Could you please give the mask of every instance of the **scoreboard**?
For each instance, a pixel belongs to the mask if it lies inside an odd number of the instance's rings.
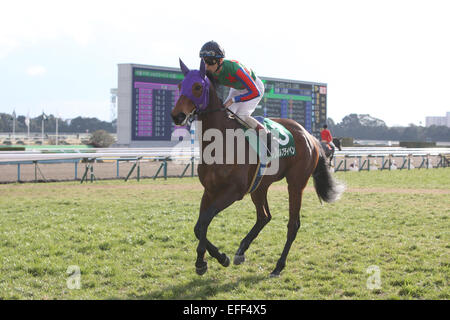
[[[182,81],[183,77],[182,72],[164,71],[153,69],[133,68],[133,75],[132,128],[132,140],[170,140],[172,133],[176,126],[173,123],[170,113],[179,97],[180,93],[177,85]]]
[[[118,99],[118,144],[133,146],[145,146],[154,142],[169,142],[175,129],[184,127],[174,125],[170,114],[180,95],[178,85],[184,77],[180,70],[175,68],[129,64],[119,64]],[[253,115],[259,115],[267,117],[288,118],[297,121],[315,136],[320,137],[320,129],[327,119],[327,84],[264,77],[260,77],[265,87],[265,93]],[[219,86],[217,92],[224,101],[227,96],[229,89],[225,87]]]
[[[320,128],[326,123],[327,115],[327,85],[322,83],[305,82],[301,81],[280,79],[263,77],[260,77],[265,86],[265,92],[263,97],[258,106],[252,115],[257,116],[292,119],[298,122],[308,131],[317,137],[320,137]],[[219,91],[223,100],[227,98],[229,89],[225,87],[221,87]]]
[[[320,128],[326,123],[327,115],[327,88],[326,84],[313,83],[276,79],[262,78],[265,88],[265,93],[260,103],[261,107],[258,111],[259,114],[268,117],[288,118],[296,121],[302,125],[305,129],[314,135],[320,136]]]

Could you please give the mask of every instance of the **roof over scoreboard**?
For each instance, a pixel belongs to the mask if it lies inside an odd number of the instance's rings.
[[[180,95],[177,84],[182,81],[183,77],[180,69],[156,66],[131,64],[118,64],[118,112],[117,129],[118,145],[134,147],[168,146],[177,143],[178,139],[171,141],[172,132],[178,127],[173,124],[170,113]],[[327,84],[265,77],[260,76],[266,89],[264,95],[253,115],[260,115],[268,117],[285,118],[293,119],[299,123],[315,136],[319,136],[321,127],[327,120]],[[218,87],[218,95],[225,100],[229,89],[225,87]]]

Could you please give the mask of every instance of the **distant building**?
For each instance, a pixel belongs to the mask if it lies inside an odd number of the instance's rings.
[[[450,127],[450,112],[448,112],[447,111],[446,116],[440,117],[438,116],[426,117],[426,127],[429,127],[433,125],[440,126],[445,126]]]
[[[118,89],[116,88],[111,88],[110,90],[111,98],[110,115],[111,121],[112,121],[117,118],[117,97]]]

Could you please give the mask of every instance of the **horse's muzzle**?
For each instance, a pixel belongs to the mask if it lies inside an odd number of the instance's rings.
[[[181,112],[176,115],[177,116],[172,115],[172,118],[175,124],[177,125],[181,125],[184,121],[186,118],[186,114],[185,114],[182,112]]]

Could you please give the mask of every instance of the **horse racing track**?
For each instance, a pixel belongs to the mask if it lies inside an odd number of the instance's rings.
[[[204,276],[197,276],[194,266],[197,242],[193,230],[197,218],[202,188],[197,178],[130,181],[100,181],[87,185],[72,182],[0,185],[0,299],[312,299],[449,299],[450,250],[450,169],[418,170],[410,171],[340,172],[335,175],[347,185],[347,190],[339,202],[321,205],[311,185],[305,191],[301,213],[301,227],[288,257],[286,267],[279,278],[270,278],[269,274],[278,259],[285,242],[288,213],[288,198],[286,182],[275,183],[269,190],[269,202],[273,218],[249,248],[243,265],[224,267],[208,256],[209,270]],[[251,197],[247,196],[219,214],[213,221],[208,231],[208,238],[231,257],[255,221],[255,212]]]

